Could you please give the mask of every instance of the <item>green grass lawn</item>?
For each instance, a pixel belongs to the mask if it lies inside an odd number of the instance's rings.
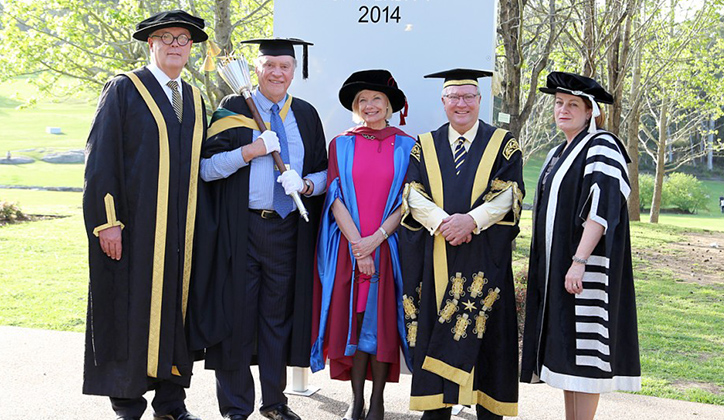
[[[64,99],[47,97],[29,82],[29,78],[18,78],[0,84],[0,156],[4,158],[9,150],[13,156],[26,156],[36,159],[35,163],[20,165],[0,165],[0,185],[61,186],[82,187],[83,164],[49,164],[39,160],[44,154],[52,152],[61,152],[73,149],[83,149],[98,98],[82,94],[80,99]],[[62,135],[46,134],[46,127],[61,127]],[[70,85],[71,81],[61,81]],[[35,105],[23,105],[35,102]]]

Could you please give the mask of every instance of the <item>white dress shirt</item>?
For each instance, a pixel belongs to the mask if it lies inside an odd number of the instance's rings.
[[[172,104],[172,90],[167,84],[169,81],[174,80],[178,83],[180,97],[183,102],[183,95],[182,82],[180,76],[175,79],[172,79],[153,63],[150,64],[146,66],[150,72],[151,72],[158,82],[166,95],[170,103]]]

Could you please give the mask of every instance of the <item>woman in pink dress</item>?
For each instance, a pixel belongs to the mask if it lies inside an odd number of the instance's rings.
[[[386,382],[397,382],[400,376],[400,348],[409,368],[411,360],[405,333],[402,303],[402,283],[396,233],[400,220],[401,196],[410,155],[416,140],[397,128],[388,125],[392,114],[406,108],[406,99],[390,72],[385,70],[366,70],[353,73],[345,82],[338,94],[342,105],[353,112],[353,118],[359,125],[335,137],[329,146],[328,191],[323,212],[317,251],[311,366],[313,371],[322,370],[328,357],[331,378],[341,380],[351,380],[353,399],[344,419],[365,419],[364,389],[365,379],[372,379],[373,386],[367,419],[384,419],[383,391]],[[404,112],[400,118],[403,125]]]

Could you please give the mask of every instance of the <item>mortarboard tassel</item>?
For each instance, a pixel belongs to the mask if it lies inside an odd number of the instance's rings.
[[[400,126],[404,126],[406,123],[405,117],[406,118],[408,114],[408,104],[407,100],[405,100],[405,104],[403,109],[400,113]]]
[[[303,67],[302,71],[303,73],[303,79],[307,79],[308,77],[308,48],[307,44],[303,44]]]

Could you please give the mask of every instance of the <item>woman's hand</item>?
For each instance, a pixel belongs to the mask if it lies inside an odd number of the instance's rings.
[[[361,273],[369,276],[373,276],[375,272],[374,259],[369,255],[363,257],[357,258],[357,265]]]
[[[565,281],[564,285],[567,292],[571,294],[578,294],[582,293],[583,289],[582,282],[583,284],[583,276],[585,272],[585,264],[574,262],[573,261],[565,277]]]
[[[375,250],[381,244],[383,237],[379,231],[376,231],[375,233],[369,236],[362,238],[359,240],[351,243],[351,247],[353,254],[358,260],[363,257],[371,255]]]

